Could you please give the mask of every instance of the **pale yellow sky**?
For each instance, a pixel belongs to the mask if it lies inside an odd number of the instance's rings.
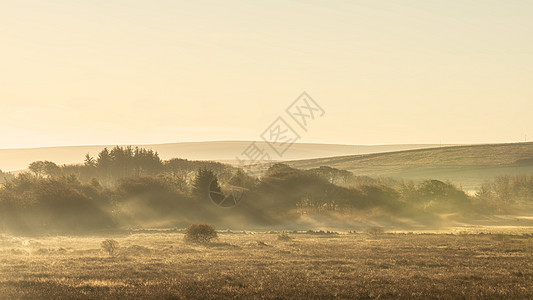
[[[0,119],[0,148],[65,145],[110,144],[138,144],[210,140],[257,140],[266,127],[305,89],[326,111],[325,115],[311,124],[301,141],[356,144],[513,142],[533,139],[533,1],[354,1],[66,1],[0,1],[0,102],[3,114]]]

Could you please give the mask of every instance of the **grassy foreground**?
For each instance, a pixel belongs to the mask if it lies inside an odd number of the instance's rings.
[[[514,298],[533,298],[533,238],[531,234],[383,234],[379,235],[357,234],[314,234],[290,233],[291,240],[286,241],[278,240],[278,235],[271,233],[219,233],[219,241],[206,246],[184,243],[181,233],[153,233],[135,234],[114,238],[121,244],[116,256],[109,257],[99,249],[100,242],[109,237],[55,237],[34,239],[6,236],[0,236],[0,298],[10,299],[25,298],[54,299],[77,298],[185,299],[198,298],[313,298],[317,299],[338,298]]]

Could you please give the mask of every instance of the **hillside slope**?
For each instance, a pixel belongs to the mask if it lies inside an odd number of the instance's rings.
[[[86,153],[96,156],[104,147],[110,148],[114,145],[102,145],[100,146],[74,146],[20,149],[0,149],[0,169],[6,171],[26,169],[30,162],[40,160],[48,160],[60,164],[82,163]],[[136,146],[156,150],[162,159],[180,158],[203,160],[234,161],[236,156],[238,156],[250,145],[251,141],[212,141],[210,142],[190,142],[144,145]],[[375,153],[414,149],[435,147],[435,145],[428,144],[386,145],[370,145],[360,146],[336,144],[298,143],[293,145],[281,158],[272,156],[273,159],[280,160],[308,159],[315,158],[359,154]],[[257,142],[258,147],[269,149],[265,142]]]
[[[291,166],[308,169],[323,166],[329,166],[350,171],[358,175],[399,177],[414,180],[419,180],[431,178],[452,182],[468,190],[473,190],[485,181],[499,176],[533,174],[533,143],[514,143],[512,144],[497,144],[481,145],[459,146],[425,149],[361,155],[342,156],[318,159],[302,160],[286,162]]]

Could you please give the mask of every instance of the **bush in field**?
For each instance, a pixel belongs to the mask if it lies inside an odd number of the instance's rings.
[[[117,241],[110,239],[103,241],[101,244],[102,249],[109,254],[109,256],[115,255],[114,254],[118,248],[119,245]]]
[[[384,232],[384,228],[379,226],[373,226],[371,227],[366,229],[365,231],[367,234],[378,235],[383,234]]]
[[[210,225],[204,224],[192,224],[185,229],[185,235],[184,239],[188,242],[201,243],[209,243],[213,239],[218,238],[217,233],[214,227]]]
[[[291,238],[287,233],[283,232],[278,235],[277,240],[283,241],[287,241],[291,240]]]
[[[503,242],[506,242],[511,240],[511,235],[507,234],[495,234],[491,236],[492,240]]]

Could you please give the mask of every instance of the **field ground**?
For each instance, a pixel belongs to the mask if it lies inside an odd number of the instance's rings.
[[[119,252],[112,258],[101,251],[99,245],[106,237],[59,237],[25,238],[0,235],[0,297],[8,299],[27,298],[63,299],[68,298],[159,298],[306,298],[460,298],[509,298],[516,299],[533,298],[533,232],[527,228],[498,234],[458,232],[445,234],[425,233],[401,233],[373,235],[362,233],[329,234],[289,233],[291,240],[280,241],[277,233],[220,232],[218,241],[207,246],[184,243],[182,233],[171,232],[139,233],[114,237],[120,244]]]

